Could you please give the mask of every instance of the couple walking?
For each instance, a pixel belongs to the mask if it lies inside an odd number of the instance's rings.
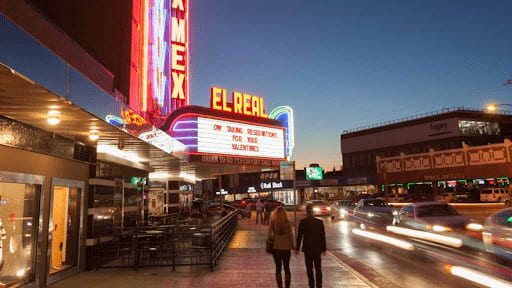
[[[321,253],[325,255],[326,251],[325,229],[322,221],[313,216],[313,206],[310,204],[306,206],[307,218],[301,220],[299,226],[297,238],[295,243],[293,235],[292,226],[283,207],[279,207],[272,216],[267,236],[267,251],[272,251],[276,267],[276,276],[277,287],[282,288],[283,284],[281,272],[282,267],[284,266],[285,276],[285,288],[290,287],[291,280],[290,263],[291,250],[298,254],[303,239],[302,250],[305,256],[305,262],[308,278],[310,288],[315,288],[315,276],[313,272],[313,266],[316,273],[316,288],[322,287]]]

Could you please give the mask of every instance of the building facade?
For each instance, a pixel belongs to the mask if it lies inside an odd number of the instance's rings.
[[[376,161],[377,157],[383,158],[422,153],[429,153],[430,150],[439,151],[454,149],[460,149],[466,146],[470,147],[498,143],[503,143],[504,140],[512,135],[512,114],[503,114],[487,113],[482,110],[474,110],[462,108],[453,108],[407,118],[380,125],[345,132],[340,136],[341,150],[343,157],[343,171],[348,183],[363,185],[369,184],[374,185],[380,184],[377,178],[377,168]]]

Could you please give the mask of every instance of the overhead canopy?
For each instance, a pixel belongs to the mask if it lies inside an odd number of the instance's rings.
[[[175,180],[182,179],[188,180],[213,178],[215,175],[258,171],[265,167],[238,165],[196,163],[188,161],[184,158],[177,155],[173,155],[126,132],[110,124],[80,107],[48,90],[0,62],[0,114],[11,119],[93,146],[99,147],[98,154],[100,159],[104,153],[105,157],[115,162],[116,157],[106,157],[120,151],[120,157],[129,162],[119,164],[131,165],[137,168],[156,173],[161,177]],[[53,126],[47,122],[48,114],[52,109],[60,112],[61,122]],[[90,130],[98,130],[99,138],[96,142],[89,139]],[[95,105],[102,105],[102,103],[95,103]]]

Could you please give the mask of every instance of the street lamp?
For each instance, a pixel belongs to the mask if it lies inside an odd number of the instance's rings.
[[[512,107],[512,104],[489,104],[489,106],[488,104],[486,108],[487,110],[487,111],[491,112],[495,112],[499,106],[508,106]]]

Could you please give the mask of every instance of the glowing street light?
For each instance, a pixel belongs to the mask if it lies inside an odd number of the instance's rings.
[[[512,108],[512,104],[491,104],[487,105],[486,109],[488,110],[486,111],[493,112],[497,111],[498,107],[501,106],[511,106]]]

